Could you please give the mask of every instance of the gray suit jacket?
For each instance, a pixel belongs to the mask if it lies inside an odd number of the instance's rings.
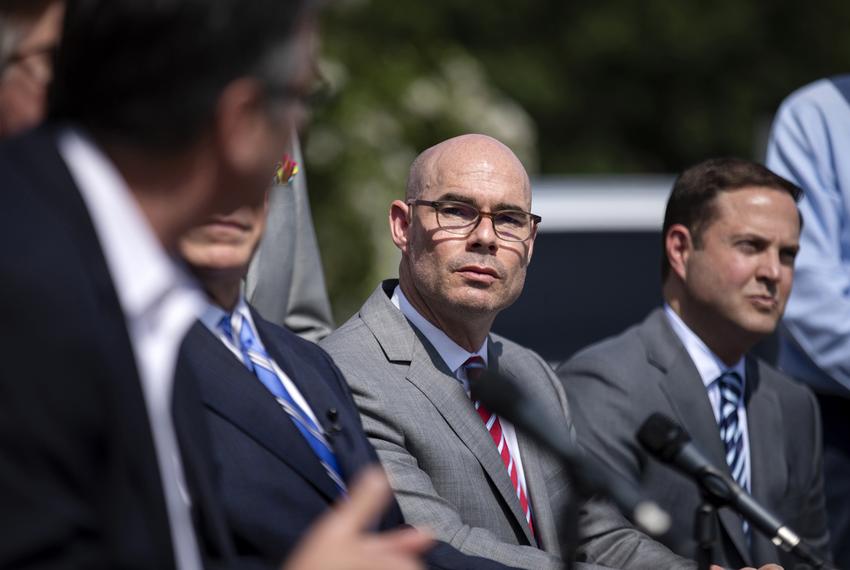
[[[310,210],[305,174],[298,139],[293,138],[295,160],[299,163],[301,171],[290,184],[275,185],[270,189],[268,219],[264,235],[246,276],[246,298],[265,319],[284,327],[309,340],[316,341],[330,333],[334,326],[323,273],[321,260]]]
[[[559,367],[558,372],[570,400],[579,440],[589,452],[634,481],[642,482],[648,494],[669,511],[686,539],[675,549],[684,556],[695,556],[696,544],[693,540],[694,512],[701,500],[697,486],[688,479],[650,457],[635,439],[635,433],[651,412],[663,412],[684,426],[698,447],[719,467],[725,466],[724,449],[704,385],[693,362],[672,329],[662,308],[656,310],[641,324],[585,350]],[[807,388],[792,381],[762,361],[746,357],[746,401],[751,459],[751,488],[755,499],[775,512],[785,522],[812,542],[823,556],[827,556],[827,533],[822,480],[820,419],[816,402]],[[714,562],[730,567],[757,566],[776,561],[788,570],[795,567],[796,559],[781,551],[754,529],[749,549],[737,514],[726,508],[719,510],[720,529]]]
[[[520,433],[518,438],[534,519],[535,536],[528,528],[506,470],[493,442],[464,390],[431,345],[415,331],[389,298],[397,281],[385,281],[365,303],[360,312],[322,342],[350,384],[367,433],[387,471],[407,522],[430,528],[438,538],[467,553],[486,557],[512,566],[539,569],[561,568],[557,520],[571,494],[566,474],[560,463]],[[580,531],[583,536],[578,559],[620,568],[678,568],[694,566],[631,528],[612,507],[591,501],[580,508]],[[514,379],[539,397],[541,404],[570,422],[566,399],[554,373],[538,355],[494,334],[490,337],[489,366]]]

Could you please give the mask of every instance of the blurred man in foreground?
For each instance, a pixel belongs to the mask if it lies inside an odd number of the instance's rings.
[[[305,2],[258,3],[243,9],[235,2],[171,2],[148,6],[136,2],[70,3],[68,28],[53,94],[53,122],[2,150],[0,169],[4,174],[3,225],[8,240],[24,239],[23,247],[4,253],[0,266],[9,294],[3,306],[4,320],[15,333],[3,346],[0,381],[4,398],[0,420],[0,498],[5,519],[12,522],[0,543],[0,567],[150,568],[253,567],[253,562],[234,558],[235,550],[214,483],[205,424],[197,394],[183,393],[175,431],[170,415],[172,370],[178,343],[204,301],[170,257],[181,233],[214,211],[261,199],[271,170],[296,125],[309,54],[310,10]],[[391,497],[383,475],[372,471],[351,487],[350,501],[323,516],[287,562],[286,570],[417,569],[419,552],[431,544],[426,536],[409,530],[373,536],[368,530]],[[57,3],[37,2],[15,8],[29,16],[43,9],[47,23],[11,29],[10,19],[0,19],[4,32],[20,30],[19,38],[5,35],[4,74],[0,89],[4,134],[38,123],[43,108],[40,92],[49,76],[49,54],[58,26]],[[218,52],[213,69],[198,63]],[[277,567],[280,558],[259,567]]]
[[[580,443],[616,471],[639,483],[670,513],[685,536],[694,537],[695,513],[702,499],[696,484],[650,456],[637,442],[634,435],[650,414],[660,412],[678,421],[715,466],[725,466],[737,482],[826,556],[827,536],[821,463],[821,438],[817,404],[809,391],[747,352],[759,341],[774,331],[791,289],[801,221],[796,205],[800,189],[760,165],[739,159],[709,159],[683,172],[674,185],[663,224],[663,292],[665,306],[652,312],[643,323],[585,350],[557,370],[570,400]],[[726,566],[778,563],[792,569],[801,561],[779,549],[727,507],[719,510],[720,529],[710,562]],[[697,543],[691,539],[678,550],[681,555],[696,557]]]
[[[229,558],[228,532],[204,465],[191,454],[180,455],[171,413],[172,375],[180,340],[205,303],[202,294],[172,258],[180,235],[215,211],[229,211],[265,193],[271,167],[286,149],[308,82],[312,10],[307,0],[241,2],[234,0],[82,0],[69,2],[49,100],[49,124],[0,147],[0,230],[5,246],[0,254],[0,274],[5,294],[0,305],[6,332],[0,351],[0,499],[6,527],[0,542],[0,567],[193,569]],[[179,434],[184,452],[205,436],[199,431]]]
[[[398,279],[383,282],[353,318],[322,342],[350,383],[366,431],[388,473],[407,522],[432,529],[436,536],[465,552],[523,568],[561,568],[562,556],[577,555],[579,559],[616,568],[689,568],[695,566],[634,530],[615,510],[594,501],[581,506],[579,523],[581,544],[577,553],[561,553],[559,519],[566,501],[574,499],[563,465],[506,422],[469,398],[466,382],[487,367],[519,382],[554,414],[570,422],[566,397],[553,372],[537,354],[489,332],[496,315],[514,301],[522,290],[540,218],[531,213],[531,188],[525,169],[508,147],[484,135],[467,135],[447,140],[423,152],[412,165],[405,200],[394,200],[388,213],[392,238],[402,254]]]

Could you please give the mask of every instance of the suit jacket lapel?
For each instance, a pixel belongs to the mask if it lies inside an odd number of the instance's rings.
[[[387,296],[391,292],[395,281],[384,282],[384,288],[376,291],[364,306],[361,316],[382,347],[388,359],[410,363],[407,378],[431,402],[460,440],[478,460],[523,530],[530,544],[535,544],[504,464],[489,433],[474,408],[462,385],[451,372],[437,352],[424,337],[420,336],[399,310],[392,305]]]
[[[233,555],[229,529],[226,523],[226,516],[218,499],[216,468],[201,397],[194,374],[182,373],[179,364],[175,379],[172,407],[174,420],[184,466],[185,475],[193,502],[192,515],[199,539],[204,543],[203,551],[207,556],[207,560],[219,558],[223,559]]]
[[[780,404],[778,395],[761,381],[760,368],[756,359],[748,357],[746,363],[746,375],[745,396],[749,442],[752,496],[761,504],[766,505],[776,504],[780,500],[787,485],[787,475],[784,442],[788,440],[785,436]],[[752,530],[752,551],[755,558],[761,560],[775,560],[778,552],[770,540],[757,531]]]
[[[186,342],[187,353],[193,361],[194,368],[204,385],[203,398],[208,407],[244,431],[248,436],[267,449],[290,467],[331,501],[337,497],[338,492],[308,443],[272,395],[260,382],[229,350],[200,323],[196,323]]]
[[[348,427],[346,418],[340,416],[340,412],[343,408],[336,395],[329,387],[328,382],[333,380],[319,377],[314,367],[306,363],[299,367],[302,357],[296,353],[290,345],[280,341],[280,336],[271,330],[271,326],[252,310],[252,314],[259,333],[269,354],[297,387],[309,405],[325,433],[343,472],[343,479],[348,480],[355,475],[363,465],[363,458],[354,451],[355,436]],[[323,468],[324,478],[331,482]],[[338,418],[331,422],[332,415]]]
[[[719,429],[704,385],[695,365],[669,324],[663,310],[659,308],[650,315],[642,332],[649,362],[664,374],[661,386],[677,416],[677,420],[686,430],[696,445],[717,468],[726,470],[725,449],[719,434]],[[743,533],[741,517],[728,508],[718,509],[718,517],[742,558],[749,564],[751,560],[750,551]]]

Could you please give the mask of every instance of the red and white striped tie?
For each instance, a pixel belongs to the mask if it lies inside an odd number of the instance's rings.
[[[512,458],[509,447],[498,416],[492,413],[479,401],[475,401],[474,406],[494,442],[506,468],[529,527],[533,536],[534,532],[530,505],[520,479],[517,467]],[[479,356],[472,356],[464,364],[467,380],[477,380],[483,374],[485,367],[483,359]]]

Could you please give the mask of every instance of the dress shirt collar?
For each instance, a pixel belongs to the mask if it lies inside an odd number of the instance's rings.
[[[199,319],[204,326],[228,348],[240,362],[247,365],[238,343],[234,345],[234,339],[227,338],[223,330],[218,326],[222,318],[237,313],[241,315],[243,319],[243,327],[246,322],[253,332],[254,342],[264,351],[266,350],[251,314],[251,312],[244,296],[244,291],[240,290],[240,295],[236,305],[232,312],[228,312],[214,303],[209,302],[205,310]],[[277,366],[274,362],[276,372],[281,379],[286,375]]]
[[[121,305],[129,321],[136,320],[155,310],[169,293],[179,290],[192,290],[197,297],[194,302],[202,301],[201,294],[194,281],[178,263],[165,252],[120,173],[94,142],[78,129],[66,128],[59,133],[58,147],[78,187],[92,218]]]
[[[486,337],[481,347],[476,352],[471,353],[456,343],[444,332],[429,321],[416,310],[405,296],[400,285],[396,285],[391,301],[404,315],[426,338],[434,347],[455,376],[467,359],[473,356],[480,356],[485,361],[485,367],[488,363],[488,337]]]
[[[251,316],[250,310],[245,299],[244,294],[240,292],[238,301],[232,312],[226,311],[215,303],[210,302],[203,313],[200,318],[201,322],[212,332],[217,335],[221,333],[219,326],[222,317],[230,315],[234,313],[239,313],[244,319],[248,321],[255,332],[257,337],[256,327]]]
[[[722,373],[730,371],[738,373],[745,384],[746,380],[744,360],[743,356],[737,363],[730,367],[725,364],[684,322],[669,304],[665,303],[664,307],[666,315],[675,334],[679,338],[697,369],[706,388],[708,388],[719,378]]]

